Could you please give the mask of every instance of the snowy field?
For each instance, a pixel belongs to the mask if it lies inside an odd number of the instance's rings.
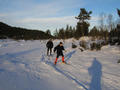
[[[56,54],[54,54],[50,57],[46,56],[46,41],[41,41],[37,40],[33,41],[19,41],[19,42],[11,40],[0,40],[0,90],[120,90],[120,64],[117,63],[118,59],[120,59],[120,48],[119,48],[115,46],[104,46],[101,51],[93,51],[87,50],[83,52],[81,52],[78,48],[74,49],[71,48],[71,46],[72,40],[69,40],[65,41],[64,45],[67,52],[64,52],[65,56],[65,61],[69,64],[62,64],[61,61],[61,57],[60,57],[56,66],[53,64],[56,56]],[[60,42],[56,39],[54,42],[55,46]],[[78,43],[77,40],[76,43]]]

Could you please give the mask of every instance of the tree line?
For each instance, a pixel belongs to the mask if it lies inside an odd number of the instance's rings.
[[[80,11],[79,15],[76,17],[74,18],[78,20],[76,27],[71,27],[73,26],[66,25],[66,26],[65,30],[64,28],[60,28],[58,31],[57,28],[54,32],[54,37],[60,39],[64,39],[73,38],[71,37],[78,39],[83,36],[89,36],[95,39],[95,38],[100,39],[101,39],[111,42],[115,42],[113,43],[118,42],[120,45],[120,19],[119,19],[116,21],[115,22],[112,14],[106,15],[105,13],[101,13],[99,17],[99,21],[98,24],[99,22],[98,26],[94,26],[93,28],[89,29],[90,25],[89,21],[91,18],[92,11],[88,11],[84,8],[81,8]],[[119,16],[120,14],[120,10],[118,9],[117,8],[118,14]]]

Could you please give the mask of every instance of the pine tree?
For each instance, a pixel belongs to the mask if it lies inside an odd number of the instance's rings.
[[[88,34],[88,30],[89,24],[87,20],[90,20],[90,16],[91,18],[90,14],[92,14],[92,11],[88,11],[90,12],[86,11],[86,9],[85,8],[81,8],[80,10],[80,14],[76,17],[75,18],[79,20],[77,23],[76,29],[76,33],[74,34],[76,34],[76,38],[78,38],[82,36],[87,36]]]

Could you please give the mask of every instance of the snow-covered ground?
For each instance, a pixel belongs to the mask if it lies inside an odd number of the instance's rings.
[[[65,61],[69,64],[62,64],[61,61],[61,57],[60,57],[56,66],[53,64],[56,56],[56,54],[54,54],[50,57],[46,56],[46,41],[41,41],[37,40],[33,41],[19,41],[19,42],[11,40],[0,40],[0,90],[120,90],[120,64],[117,63],[118,59],[120,59],[120,50],[118,47],[114,46],[104,46],[101,51],[91,51],[87,50],[83,52],[81,52],[78,48],[74,49],[71,48],[72,39],[65,41],[64,45],[67,51],[68,52],[64,52],[65,56]],[[59,40],[55,40],[54,43],[56,46],[59,42]]]

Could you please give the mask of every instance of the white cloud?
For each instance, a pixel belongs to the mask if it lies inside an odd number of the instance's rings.
[[[0,17],[4,17],[8,15],[7,14],[0,13]]]
[[[49,22],[54,23],[70,23],[72,20],[74,23],[75,19],[74,16],[66,16],[62,17],[58,17],[46,18],[26,18],[20,21],[20,22],[25,23],[32,23],[30,22],[35,23],[40,23],[38,22],[47,23]]]
[[[34,18],[30,17],[29,17],[21,19],[15,19],[5,18],[5,20],[7,19],[6,23],[7,22],[10,22],[10,25],[17,26],[17,27],[21,27],[33,29],[45,30],[49,29],[53,31],[52,32],[57,28],[57,29],[61,28],[65,28],[67,24],[68,24],[75,27],[77,23],[77,21],[74,16],[65,16],[61,17],[44,17],[46,18],[38,17],[40,18],[32,17]],[[98,20],[100,19],[99,16],[92,16],[91,20],[89,21],[90,23],[90,28],[94,27],[92,26],[97,26],[98,24]]]
[[[75,26],[77,22],[74,17],[75,16],[67,16],[63,17],[59,17],[47,18],[26,18],[19,21],[17,23],[24,25],[25,27],[30,26],[29,28],[32,28],[33,26],[33,29],[40,29],[44,30],[49,29],[53,31],[54,30],[57,28],[65,28],[67,24],[74,26]]]
[[[95,27],[93,26],[98,26],[99,23],[98,23],[100,19],[100,17],[98,16],[92,16],[90,22],[89,20],[90,24],[90,28]]]
[[[92,16],[91,19],[92,21],[96,21],[100,20],[100,17],[98,16]]]

